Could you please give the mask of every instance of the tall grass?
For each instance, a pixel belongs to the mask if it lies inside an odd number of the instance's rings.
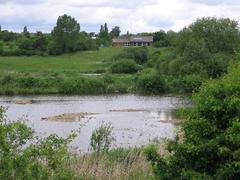
[[[14,73],[1,73],[0,78],[0,95],[6,95],[29,94],[70,94],[83,95],[100,94],[123,93],[134,93],[134,83],[135,75],[115,75],[107,74],[96,76],[86,76],[78,74],[67,73],[63,75],[62,73],[51,74],[47,73],[42,74]]]
[[[153,179],[152,173],[151,166],[146,160],[144,155],[141,149],[125,149],[121,148],[119,149],[113,150],[108,153],[98,154],[88,154],[80,156],[75,156],[70,159],[67,165],[71,167],[71,169],[75,171],[75,173],[84,179],[97,179],[101,180],[114,179],[136,179],[140,180]]]

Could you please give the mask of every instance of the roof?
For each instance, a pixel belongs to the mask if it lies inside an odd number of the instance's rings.
[[[129,38],[124,37],[120,38],[113,38],[112,42],[115,43],[125,43],[134,42],[139,43],[137,42],[149,43],[153,42],[153,36],[133,36]]]
[[[113,38],[112,42],[115,43],[127,43],[131,41],[127,38]]]
[[[153,42],[153,36],[134,36],[130,38],[130,41],[133,42]]]

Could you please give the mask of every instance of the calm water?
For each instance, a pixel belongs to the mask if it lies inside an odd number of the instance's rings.
[[[184,100],[180,98],[174,97],[144,96],[128,95],[118,95],[116,96],[24,96],[4,97],[0,97],[0,105],[8,108],[7,114],[8,119],[15,120],[23,117],[28,119],[28,124],[34,128],[37,135],[44,137],[50,134],[55,133],[61,136],[66,137],[71,131],[80,129],[80,134],[71,145],[71,149],[85,152],[89,150],[90,137],[94,129],[99,127],[102,123],[102,122],[111,123],[114,128],[114,135],[117,140],[113,143],[113,147],[118,147],[139,146],[144,145],[157,138],[174,138],[175,134],[175,130],[174,126],[171,122],[174,118],[171,112],[178,107],[185,104]],[[87,118],[83,119],[78,122],[53,122],[43,121],[41,118],[58,115],[65,113],[82,113],[80,112],[99,113],[98,115],[94,115],[92,119]],[[28,104],[24,105],[14,104],[14,100],[20,100],[25,99],[33,100],[33,104]],[[132,112],[113,112],[110,110],[122,110],[125,109],[141,109],[144,111]]]

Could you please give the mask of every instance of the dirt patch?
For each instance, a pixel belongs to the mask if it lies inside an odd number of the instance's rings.
[[[23,100],[18,99],[20,100],[14,100],[13,103],[15,104],[19,104],[23,105],[27,104],[31,104],[34,102],[31,100],[27,100],[21,99]]]
[[[94,115],[98,115],[98,113],[92,113],[82,112],[80,113],[65,113],[60,115],[54,116],[43,118],[41,119],[45,121],[64,122],[74,122],[79,121],[83,119],[95,119]]]
[[[147,110],[144,109],[122,109],[118,110],[110,110],[110,112],[142,112]]]
[[[181,121],[179,120],[161,120],[157,122],[166,123],[170,123],[176,125],[180,125],[181,123]]]

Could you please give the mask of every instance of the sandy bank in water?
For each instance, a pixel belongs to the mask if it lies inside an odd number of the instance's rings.
[[[83,112],[79,113],[65,113],[60,115],[47,117],[41,118],[42,120],[46,121],[63,122],[74,122],[79,121],[83,119],[95,119],[97,118],[93,116],[96,115],[98,115],[98,113],[92,113]]]
[[[13,103],[16,104],[24,105],[27,104],[31,104],[34,102],[32,100],[18,99],[19,100],[14,100]]]
[[[147,110],[145,109],[135,109],[127,108],[129,109],[125,109],[113,110],[108,110],[111,112],[143,112]]]

